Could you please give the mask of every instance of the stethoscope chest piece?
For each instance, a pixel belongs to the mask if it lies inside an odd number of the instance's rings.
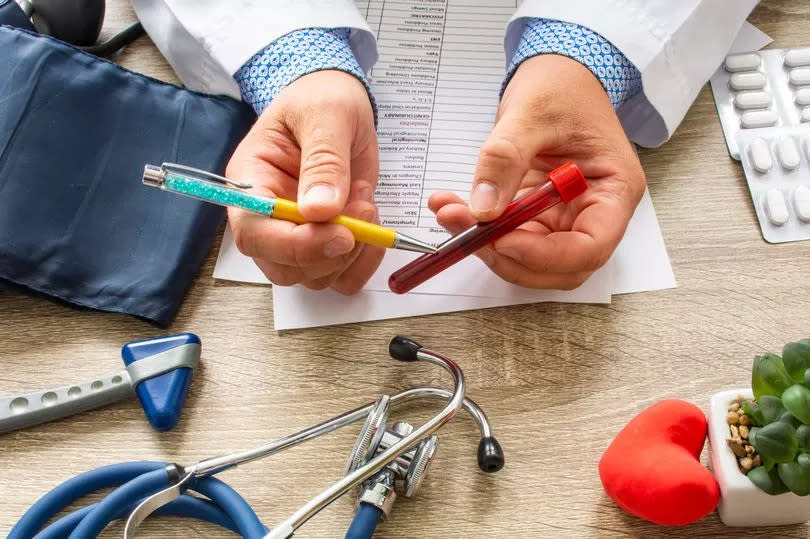
[[[368,415],[361,429],[354,447],[350,455],[345,473],[346,476],[359,468],[369,461],[376,453],[376,449],[379,445],[386,431],[386,424],[389,416],[391,401],[390,396],[383,394],[375,403],[371,411]]]
[[[388,517],[399,490],[407,497],[412,497],[420,487],[438,449],[440,439],[434,434],[420,441],[363,483],[357,497],[357,506],[366,503],[372,505],[381,510],[384,517]],[[390,407],[390,397],[385,395],[378,399],[359,433],[347,467],[347,474],[352,472],[399,442],[414,431],[414,426],[404,421],[398,421],[389,429],[386,425]]]

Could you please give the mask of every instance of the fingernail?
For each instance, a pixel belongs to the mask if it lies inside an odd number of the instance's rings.
[[[374,222],[374,218],[376,212],[372,210],[368,210],[361,213],[359,219],[368,222]]]
[[[366,183],[356,184],[356,195],[355,195],[357,199],[369,202],[373,202],[373,197],[374,193],[370,185]]]
[[[473,211],[482,212],[486,212],[495,208],[498,202],[498,190],[496,186],[490,183],[485,182],[477,184],[472,193],[471,198],[471,207]]]
[[[493,266],[495,262],[495,254],[488,250],[483,250],[478,253],[479,258],[489,267]]]
[[[313,184],[304,194],[302,202],[307,205],[320,206],[329,204],[336,200],[337,196],[337,193],[333,186],[326,184]]]
[[[329,258],[333,258],[350,252],[354,245],[350,239],[339,234],[324,244],[324,255]]]
[[[499,253],[512,259],[516,261],[520,262],[521,258],[519,251],[513,248],[507,248],[499,248],[498,251]]]

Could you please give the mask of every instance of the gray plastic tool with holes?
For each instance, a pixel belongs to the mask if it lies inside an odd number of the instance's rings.
[[[200,356],[200,344],[190,343],[166,351],[130,364],[125,368],[113,374],[95,378],[91,380],[57,388],[0,397],[0,434],[36,425],[100,407],[135,396],[134,388],[142,381],[179,368],[197,368]]]

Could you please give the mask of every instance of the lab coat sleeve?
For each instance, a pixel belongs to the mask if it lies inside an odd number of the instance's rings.
[[[202,92],[227,95],[239,100],[241,91],[233,76],[253,55],[280,37],[293,31],[305,28],[347,28],[351,30],[350,41],[355,55],[362,69],[367,72],[377,59],[376,42],[368,24],[352,0],[131,0],[137,16],[157,47],[186,86]]]
[[[630,139],[643,146],[654,147],[667,141],[680,123],[702,87],[721,63],[742,25],[759,0],[579,0],[575,1],[525,0],[510,21],[505,39],[506,58],[511,58],[521,38],[527,20],[534,17],[559,20],[584,26],[603,36],[620,50],[641,73],[643,89],[620,108],[618,114]]]

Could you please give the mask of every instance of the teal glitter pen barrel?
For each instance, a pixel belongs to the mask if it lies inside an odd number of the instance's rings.
[[[202,179],[188,177],[167,173],[160,187],[166,190],[193,197],[205,201],[225,206],[238,207],[245,210],[269,216],[273,215],[275,203],[274,199],[259,196],[237,190]]]

